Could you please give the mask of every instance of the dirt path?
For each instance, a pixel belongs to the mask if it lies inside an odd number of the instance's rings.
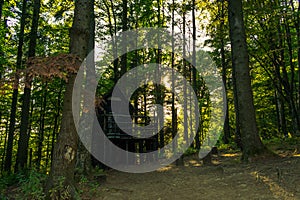
[[[214,158],[214,166],[203,166],[196,156],[191,156],[185,159],[185,166],[180,167],[174,166],[166,167],[157,171],[143,174],[134,174],[124,173],[112,170],[107,172],[107,179],[106,183],[102,184],[91,192],[91,190],[87,190],[83,192],[83,199],[110,200],[182,200],[191,199],[196,200],[201,199],[208,200],[221,199],[228,200],[234,199],[243,200],[270,200],[275,199],[300,200],[300,155],[296,155],[284,158],[274,160],[262,161],[258,163],[246,164],[239,164],[239,154],[221,154]]]

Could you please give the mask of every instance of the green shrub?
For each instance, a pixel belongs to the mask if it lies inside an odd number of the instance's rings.
[[[21,175],[17,174],[10,174],[4,173],[0,178],[0,199],[2,200],[2,199],[4,200],[9,198],[5,196],[6,191],[10,186],[18,184],[19,176]]]
[[[39,200],[45,198],[45,194],[43,188],[44,183],[46,178],[46,175],[42,174],[32,170],[32,171],[29,172],[28,176],[24,176],[19,179],[21,195],[21,199]]]

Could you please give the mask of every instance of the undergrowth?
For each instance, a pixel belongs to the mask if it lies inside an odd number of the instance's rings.
[[[46,175],[35,171],[33,170],[29,170],[31,171],[24,171],[13,174],[4,174],[1,176],[0,183],[0,199],[3,200],[9,199],[24,200],[40,200],[45,198],[45,195],[43,189],[44,184],[46,179]]]

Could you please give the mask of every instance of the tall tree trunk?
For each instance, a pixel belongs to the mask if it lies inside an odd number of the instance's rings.
[[[64,97],[62,119],[60,131],[54,148],[52,165],[49,179],[46,188],[47,198],[58,199],[73,199],[77,198],[77,195],[74,184],[74,173],[76,161],[76,155],[78,144],[78,137],[75,126],[72,111],[72,98],[73,86],[76,78],[76,74],[69,74]],[[74,18],[72,27],[70,31],[70,53],[78,56],[82,59],[86,57],[89,46],[91,13],[91,5],[92,1],[80,0],[76,0],[75,5]],[[52,187],[59,188],[51,193]],[[61,197],[63,193],[66,197]],[[59,186],[62,184],[63,187]]]
[[[285,137],[289,136],[288,135],[288,132],[286,124],[286,117],[285,106],[284,101],[282,95],[282,91],[278,92],[279,93],[278,95],[276,90],[275,92],[276,96],[276,104],[278,108],[278,112],[279,126],[279,131],[282,132]],[[278,90],[281,90],[281,86],[282,87],[279,83]]]
[[[28,127],[30,106],[31,86],[31,82],[32,82],[31,78],[29,74],[26,74],[25,81],[25,85],[23,99],[21,118],[20,133],[20,137],[18,143],[17,157],[16,160],[15,170],[23,169],[26,165],[28,154],[28,144],[29,140]],[[35,55],[36,44],[37,36],[38,23],[39,19],[40,7],[41,3],[40,0],[34,0],[34,6],[32,22],[30,36],[29,46],[28,57],[34,57]]]
[[[78,156],[76,167],[80,172],[86,175],[90,174],[91,170],[91,156],[89,152],[86,148],[82,143],[80,140],[79,143],[77,156]],[[95,44],[95,26],[94,5],[94,0],[89,0],[92,2],[89,4],[92,8],[89,8],[90,14],[90,21],[89,30],[90,28],[89,35],[90,33],[87,51],[86,53],[88,54],[94,50]],[[95,67],[94,54],[93,54],[87,58],[87,71],[86,88],[90,88],[93,84],[93,81],[96,79],[95,74]],[[83,111],[82,116],[83,114],[82,119],[86,119],[89,115]],[[93,119],[89,119],[91,120],[84,120],[80,122],[80,123],[84,123],[83,121],[87,121],[91,124],[95,123],[94,122]],[[84,103],[82,104],[86,105],[88,101],[87,99],[84,99]],[[93,127],[91,126],[85,125],[83,126],[91,129]],[[87,109],[89,113],[93,111]],[[91,130],[84,130],[87,131],[93,131]]]
[[[194,67],[192,69],[192,83],[195,94],[198,96],[197,79],[197,74],[196,65],[197,67],[196,58],[196,38],[197,40],[196,31],[196,18],[195,14],[196,8],[196,4],[195,0],[192,0],[192,18],[193,30],[192,37],[193,35],[193,40],[192,59],[192,63]],[[198,151],[200,148],[200,141],[199,130],[197,130],[195,137],[195,146]],[[198,113],[195,108],[195,114],[196,120],[199,120],[199,113]],[[196,99],[195,106],[198,106],[198,99]]]
[[[118,68],[119,62],[120,59],[118,58],[116,58],[117,57],[118,51],[118,45],[114,37],[113,40],[114,44],[113,49],[114,58],[115,58],[113,65],[114,65],[114,79],[115,83],[116,83],[120,76],[120,73]],[[118,30],[117,29],[117,18],[114,6],[113,0],[110,0],[110,4],[112,12],[113,19],[114,23],[114,29],[113,27],[114,35],[111,31],[111,35],[112,37],[116,35]]]
[[[175,138],[177,131],[177,126],[176,128],[177,121],[177,117],[175,105],[175,82],[174,78],[175,62],[175,57],[174,53],[175,49],[175,43],[174,39],[175,33],[175,13],[174,15],[175,9],[175,0],[172,0],[172,51],[171,55],[172,73],[172,103],[171,107],[172,111],[172,136],[173,140],[175,140]],[[173,141],[172,146],[173,152],[176,153],[177,149],[177,142],[178,141]]]
[[[278,44],[277,46],[270,38],[271,49],[273,50],[273,57],[272,57],[274,68],[275,80],[276,92],[278,92],[278,100],[277,102],[279,111],[279,115],[281,131],[283,132],[284,136],[288,135],[286,116],[285,107],[285,101],[289,104],[290,100],[289,93],[289,83],[287,79],[286,66],[284,53],[283,36],[281,29],[281,14],[276,20],[276,33],[270,35],[269,38],[275,37],[274,36],[274,34],[277,34]],[[280,51],[275,51],[280,48]],[[281,71],[283,72],[281,75]]]
[[[12,101],[10,113],[10,119],[8,137],[6,152],[6,156],[4,170],[8,172],[11,172],[12,160],[13,141],[15,129],[16,114],[17,106],[18,96],[19,78],[18,71],[21,67],[22,63],[23,50],[24,36],[24,31],[25,27],[27,0],[23,0],[22,5],[22,15],[20,21],[20,28],[18,46],[17,54],[16,73],[15,72],[13,91]]]
[[[228,103],[227,92],[227,70],[226,61],[225,48],[224,33],[224,22],[225,16],[224,9],[224,1],[222,1],[221,10],[221,16],[220,31],[222,36],[221,37],[221,58],[222,74],[222,78],[223,84],[225,88],[225,100],[226,110],[224,123],[223,130],[224,134],[223,141],[225,144],[228,144],[230,139],[230,134],[229,115]]]
[[[156,70],[156,75],[158,82],[159,83],[155,84],[156,98],[156,103],[163,106],[163,101],[164,97],[163,90],[160,84],[161,84],[161,73],[160,71],[161,67],[160,67],[162,56],[161,48],[160,43],[160,39],[158,36],[158,40],[157,42],[158,46],[156,60],[157,69]],[[164,151],[163,147],[165,146],[164,135],[164,129],[163,129],[158,132],[159,138],[159,145],[161,154],[163,155],[164,154],[163,150]],[[158,28],[160,28],[162,24],[161,9],[161,4],[160,0],[157,0],[157,10],[158,8],[157,17],[157,24]],[[159,109],[157,113],[158,117],[158,122],[157,122],[159,127],[163,127],[164,125],[164,113],[162,109]]]
[[[233,88],[234,98],[235,117],[235,142],[238,148],[243,149],[242,145],[241,136],[241,132],[239,120],[239,110],[238,106],[239,106],[237,95],[237,83],[236,79],[234,75],[232,75]],[[235,74],[235,69],[233,66],[232,73]]]
[[[284,17],[284,26],[286,35],[285,39],[286,39],[287,48],[288,52],[288,56],[290,71],[289,76],[290,74],[290,86],[288,89],[290,97],[289,98],[289,105],[291,113],[293,128],[294,135],[295,134],[296,134],[300,131],[299,127],[300,127],[299,117],[297,111],[294,94],[295,82],[295,68],[293,60],[293,44],[291,32],[289,23],[287,17]],[[285,6],[287,7],[289,6],[287,0],[285,0]],[[287,12],[285,10],[284,12],[284,16],[288,16]]]
[[[113,62],[114,76],[114,81],[115,83],[118,81],[119,75],[119,68],[118,70],[119,59],[117,55],[117,49],[118,49],[117,45],[118,45],[115,39],[116,31],[116,18],[112,1],[110,1],[110,5],[109,6],[108,2],[104,1],[104,6],[106,7],[106,11],[108,16],[109,30],[110,35],[112,39],[112,44],[113,54],[114,58],[115,58]],[[114,25],[114,27],[112,23],[112,18],[113,16]],[[111,11],[112,9],[112,15],[111,13],[110,9]]]
[[[297,34],[297,47],[298,45],[297,51],[298,67],[298,112],[300,112],[300,1],[298,1],[298,5],[297,16],[296,14],[297,18],[296,28]],[[300,135],[300,133],[297,134]],[[300,116],[299,117],[300,119]]]
[[[184,120],[183,118],[184,126],[184,139],[185,143],[189,143],[188,130],[188,121],[187,98],[187,84],[185,81],[183,85],[183,89],[184,103],[183,108]],[[183,17],[182,15],[183,19],[183,75],[186,79],[187,77],[187,68],[185,59],[186,57],[186,15],[185,6],[186,6],[184,3],[183,7],[184,5]]]
[[[127,15],[128,9],[128,2],[127,0],[123,0],[122,9],[123,7],[122,14],[122,30],[123,32],[127,31],[128,27],[127,28],[128,19]],[[124,75],[126,73],[127,69],[127,53],[125,53],[121,56],[121,72],[120,76]],[[126,34],[123,34],[122,39],[122,48],[124,52],[126,52],[127,46],[126,48],[126,43],[127,37],[126,39]]]
[[[229,17],[230,35],[232,56],[233,66],[233,76],[236,81],[235,88],[236,86],[236,93],[235,98],[237,99],[237,103],[238,109],[236,109],[237,114],[238,112],[239,120],[238,121],[241,133],[242,151],[242,160],[246,162],[250,159],[255,156],[266,152],[266,149],[259,137],[256,121],[255,110],[253,101],[253,97],[251,85],[248,51],[247,50],[246,37],[243,17],[242,6],[242,0],[229,0]]]
[[[32,118],[33,114],[33,102],[31,99],[31,104],[30,108],[29,117],[28,116],[29,120],[29,125],[27,131],[27,135],[29,136],[30,134],[32,126],[33,116]],[[31,169],[32,159],[32,148],[28,149],[28,146],[27,147],[27,153],[29,149],[29,158],[27,159],[25,164],[27,165],[25,166],[29,166],[27,168]],[[28,140],[29,140],[29,138],[28,136]],[[28,143],[27,141],[27,146],[28,144]]]
[[[297,48],[296,46],[297,51],[297,55],[298,73],[298,91],[295,93],[298,95],[296,99],[298,100],[298,105],[294,106],[297,108],[298,128],[298,129],[295,134],[298,136],[300,136],[300,69],[299,71],[300,67],[300,1],[298,1],[298,6],[297,11],[295,8],[294,1],[290,1],[292,6],[292,12],[297,14],[295,16],[296,19],[294,20],[295,22],[296,33],[297,35],[296,40]]]
[[[48,167],[51,160],[51,144],[50,146],[51,139],[50,141],[51,134],[48,134],[47,138],[46,147],[46,151],[45,160],[46,158],[45,165],[45,169],[44,171],[48,172]]]
[[[54,117],[54,124],[52,134],[51,147],[50,160],[52,164],[53,156],[54,149],[56,138],[57,138],[57,134],[59,130],[59,122],[61,107],[62,89],[63,91],[62,86],[59,90],[58,94],[57,94],[56,109]]]
[[[41,98],[41,103],[40,118],[39,123],[40,123],[38,139],[37,146],[38,147],[37,152],[37,159],[35,163],[36,165],[36,169],[39,171],[42,158],[42,153],[44,138],[45,117],[46,111],[47,101],[47,97],[48,89],[47,91],[48,83],[47,81],[42,88],[43,92],[43,94]]]

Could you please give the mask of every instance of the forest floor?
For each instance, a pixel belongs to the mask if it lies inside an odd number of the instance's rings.
[[[197,200],[210,200],[214,199],[223,200],[270,200],[275,199],[286,200],[300,200],[300,145],[298,141],[297,144],[285,146],[284,143],[275,146],[269,145],[269,148],[278,154],[280,158],[267,159],[245,164],[240,163],[240,153],[236,152],[221,151],[213,157],[213,165],[204,166],[196,155],[191,155],[184,158],[184,166],[178,166],[172,165],[163,168],[156,171],[142,174],[133,174],[120,172],[113,170],[106,171],[106,182],[98,184],[85,183],[81,185],[81,193],[82,199],[101,200],[176,200],[186,200],[190,199]]]

